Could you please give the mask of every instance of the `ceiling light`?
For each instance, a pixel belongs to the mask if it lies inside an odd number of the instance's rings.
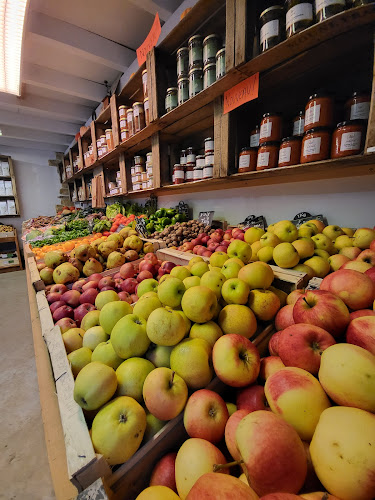
[[[0,0],[0,92],[4,92],[14,94],[20,96],[20,80],[21,54],[25,15],[27,0]]]

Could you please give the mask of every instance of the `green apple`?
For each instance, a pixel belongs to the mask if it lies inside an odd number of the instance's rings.
[[[221,273],[221,267],[217,267],[213,266],[210,264],[209,265],[209,271],[213,271],[216,272]]]
[[[314,243],[311,238],[305,238],[301,239],[298,239],[291,243],[297,251],[300,258],[300,259],[304,259],[310,257],[314,254]]]
[[[269,321],[273,319],[277,313],[280,308],[280,301],[278,297],[275,293],[270,290],[265,290],[255,289],[250,291],[249,298],[249,306],[254,313],[257,319],[263,321]]]
[[[115,324],[123,317],[133,312],[131,306],[128,302],[122,301],[114,301],[106,304],[102,307],[100,312],[99,321],[100,325],[108,335],[110,335]]]
[[[249,285],[250,289],[257,288],[268,288],[272,283],[274,279],[274,274],[271,267],[267,263],[261,262],[254,262],[245,266],[239,271],[238,278],[244,281]]]
[[[284,268],[291,268],[295,266],[299,263],[300,258],[298,252],[291,243],[287,242],[283,242],[274,248],[273,258],[277,266]]]
[[[185,335],[183,336],[187,336],[189,334],[191,327],[191,322],[190,320],[183,311],[179,310],[176,310],[177,313],[183,318],[185,325]]]
[[[123,359],[127,359],[136,356],[142,356],[147,350],[150,344],[150,341],[146,332],[146,320],[143,318],[134,314],[129,314],[118,321],[112,331],[111,336],[111,341],[116,354]]]
[[[233,259],[228,259],[224,264],[221,271],[224,276],[228,279],[233,278],[237,278],[238,276],[239,270],[244,266],[243,262],[238,259],[235,259],[231,258]]]
[[[228,408],[229,417],[235,412],[237,411],[237,407],[234,403],[228,402],[226,402],[227,410]]]
[[[107,291],[100,292],[97,296],[95,300],[95,305],[98,310],[100,310],[108,303],[116,301],[120,301],[120,299],[115,291],[111,290],[105,290]]]
[[[320,249],[325,250],[331,253],[333,246],[332,240],[325,235],[326,234],[319,233],[318,234],[313,236],[311,239],[312,239],[314,243],[315,249]]]
[[[200,284],[200,277],[198,276],[191,276],[184,279],[183,282],[185,286],[186,290],[194,286],[199,286]]]
[[[82,347],[78,349],[69,353],[67,357],[69,361],[74,378],[76,378],[81,369],[85,366],[91,362],[92,355],[92,351],[87,347]]]
[[[326,250],[320,249],[315,249],[313,255],[321,257],[326,260],[328,260],[330,256],[330,255]]]
[[[261,228],[252,227],[248,229],[247,229],[244,236],[244,241],[250,245],[257,241],[259,241],[261,238],[265,233],[265,231]]]
[[[101,409],[95,417],[92,424],[92,441],[96,452],[104,456],[110,466],[124,463],[131,458],[138,449],[142,441],[146,426],[146,414],[142,406],[130,397],[122,396],[115,399]]]
[[[268,246],[258,249],[260,250],[257,252],[257,256],[259,261],[267,263],[273,260],[273,253],[274,247]]]
[[[353,238],[345,234],[337,237],[334,243],[334,246],[339,252],[342,248],[354,246],[353,245]]]
[[[191,338],[199,338],[203,339],[208,342],[212,348],[218,338],[219,338],[224,334],[218,324],[213,321],[207,321],[209,322],[198,324],[200,323],[195,323],[191,328],[189,336]]]
[[[133,308],[133,313],[147,320],[151,313],[156,309],[162,307],[162,304],[159,299],[157,294],[154,292],[147,292],[136,302]]]
[[[159,285],[158,290],[158,297],[162,304],[169,307],[176,308],[180,306],[182,298],[186,290],[184,285],[181,279],[174,277],[170,278]]]
[[[211,363],[211,354],[212,348],[208,342],[200,338],[189,338],[184,340],[174,347],[171,354],[170,361],[171,369],[179,375],[186,383],[190,389],[199,389],[207,386],[212,379],[213,375],[213,369]]]
[[[337,237],[338,237],[344,234],[344,233],[340,227],[336,225],[328,225],[323,229],[322,233],[328,237],[331,241],[335,241]]]
[[[186,330],[186,324],[184,318],[176,311],[170,308],[166,308],[162,307],[154,310],[150,315],[147,322],[147,335],[150,341],[158,345],[165,346],[174,346],[184,338]],[[194,289],[192,288],[188,290]]]
[[[224,282],[221,292],[223,297],[227,304],[246,304],[247,302],[250,289],[249,285],[244,281],[238,278],[232,278]]]
[[[164,274],[164,275],[160,277],[159,281],[159,285],[168,279],[172,278],[174,277],[169,274]]]
[[[110,340],[106,341],[108,342],[103,342],[98,345],[95,349],[92,354],[92,361],[100,362],[111,367],[115,370],[117,369],[119,365],[123,362],[123,359],[118,356],[114,350],[112,344]]]
[[[280,221],[275,224],[274,234],[278,237],[281,242],[288,242],[290,243],[296,240],[298,236],[298,231],[296,227],[292,222],[287,220],[282,220],[284,221]]]
[[[329,273],[330,269],[330,263],[325,259],[319,256],[315,256],[305,261],[304,264],[309,266],[313,270],[314,274],[314,276],[321,278],[323,278]]]
[[[187,267],[178,265],[171,269],[170,275],[179,279],[182,281],[186,278],[192,275],[191,274],[191,273]]]
[[[252,256],[252,249],[250,245],[244,241],[240,240],[235,240],[230,243],[227,249],[227,253],[230,258],[239,258],[243,263],[247,264],[251,260]]]
[[[314,224],[313,226],[315,227],[308,226],[304,224],[302,224],[298,229],[298,238],[300,238],[305,237],[310,238],[314,235],[318,233],[318,230]]]
[[[203,258],[200,256],[195,256],[191,258],[187,266],[189,269],[190,270],[193,265],[199,262],[205,262]]]
[[[170,355],[172,350],[174,346],[160,346],[153,344],[146,353],[145,355],[148,360],[152,362],[155,367],[165,367],[170,368]]]
[[[138,357],[133,357],[124,361],[119,366],[116,371],[117,383],[118,383],[116,395],[119,396],[128,396],[133,398],[140,403],[143,403],[143,394],[142,396],[144,382],[147,376],[155,367],[152,362],[146,359]]]
[[[350,236],[348,237],[353,237],[355,231],[354,230],[350,228],[343,227],[341,228],[345,235]]]
[[[202,286],[195,286],[197,287],[192,287],[187,290],[184,295],[181,302],[182,310],[191,321],[199,323],[204,323],[211,320],[214,316],[217,306],[217,299],[215,293],[209,288]]]
[[[142,280],[139,284],[137,290],[137,294],[139,299],[140,298],[145,294],[149,292],[157,292],[158,286],[159,284],[155,279],[151,278],[147,278],[149,279]]]
[[[305,264],[299,264],[295,266],[291,269],[293,270],[307,274],[309,280],[313,278],[314,276],[314,272],[312,269],[312,268]]]
[[[224,264],[229,258],[228,254],[224,252],[214,252],[211,256],[209,260],[209,262],[212,266],[221,268]]]
[[[266,232],[260,239],[260,243],[262,248],[265,247],[274,247],[280,243],[281,242],[277,236],[273,233],[269,232]]]
[[[221,296],[221,290],[224,283],[226,279],[224,275],[220,272],[214,271],[207,271],[201,278],[200,285],[211,289],[215,294],[218,300]]]
[[[75,381],[74,390],[74,398],[78,405],[87,410],[95,410],[99,408],[112,398],[117,388],[117,380],[115,371],[110,367],[104,364],[97,362],[91,362],[81,369]]]
[[[85,330],[85,331],[94,326],[96,326],[100,325],[99,321],[100,311],[98,310],[92,310],[87,313],[83,318],[80,325],[81,329]]]
[[[255,241],[251,246],[252,253],[251,260],[252,261],[257,261],[259,260],[258,255],[258,251],[262,248],[261,245],[260,241]]]
[[[152,414],[148,412],[147,411],[146,418],[146,429],[144,434],[143,441],[145,443],[149,441],[154,436],[166,425],[165,422],[157,418]]]
[[[203,261],[201,261],[194,263],[190,268],[191,274],[194,276],[200,277],[204,274],[209,271],[209,266],[207,262]]]
[[[101,326],[94,326],[86,331],[83,337],[83,346],[88,348],[92,351],[96,350],[95,349],[100,343],[108,341],[109,336]]]
[[[84,329],[78,328],[71,328],[62,334],[62,337],[66,351],[69,355],[69,353],[81,348],[83,345],[83,337],[85,333]]]
[[[234,304],[229,304],[222,309],[220,313],[218,323],[224,334],[235,333],[243,336],[247,338],[251,338],[257,330],[257,322],[254,314],[250,308],[244,305]]]

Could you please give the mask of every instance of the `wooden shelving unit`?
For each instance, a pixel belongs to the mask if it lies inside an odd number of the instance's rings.
[[[16,257],[0,258],[0,273],[16,271],[23,269],[21,255],[18,241],[16,228],[13,228],[13,231],[8,233],[0,232],[0,254],[16,254]],[[14,248],[8,248],[9,246]]]
[[[0,201],[14,200],[15,209],[15,213],[11,214],[0,214],[0,218],[11,217],[18,217],[20,214],[19,203],[17,194],[16,181],[14,173],[13,162],[11,156],[6,156],[0,155],[0,162],[3,162],[9,165],[9,176],[0,175],[0,181],[10,181],[12,185],[12,195],[0,195]]]

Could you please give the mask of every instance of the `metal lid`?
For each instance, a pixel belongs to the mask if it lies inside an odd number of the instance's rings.
[[[265,146],[279,146],[279,142],[277,141],[267,141],[269,142],[265,142],[261,144],[260,144],[259,148],[261,148]]]
[[[132,107],[130,107],[125,111],[128,113],[133,113],[133,111]]]
[[[176,93],[178,89],[176,88],[178,87],[172,87],[167,89],[167,94],[169,92],[176,91]]]
[[[147,69],[145,69],[142,71],[142,75],[146,73],[147,73]]]
[[[197,154],[196,159],[204,159],[205,157],[205,155],[198,155]]]
[[[188,52],[189,50],[189,48],[187,47],[182,47],[177,50],[177,53],[178,57],[181,53],[185,52]]]
[[[326,97],[331,98],[332,98],[332,94],[326,91],[322,90],[322,91],[317,92],[313,94],[309,97],[309,101],[313,99]]]
[[[112,129],[110,128],[106,129],[105,130],[106,134],[108,132],[112,132]]]
[[[187,81],[188,83],[189,79],[187,76],[182,76],[178,78],[177,82],[183,81]]]
[[[217,57],[223,53],[225,54],[225,47],[217,51],[216,55],[216,59],[219,58]]]
[[[213,38],[215,38],[220,39],[219,35],[215,34],[211,34],[207,36],[203,39],[203,44],[209,40]]]
[[[287,142],[295,140],[301,141],[302,139],[302,137],[300,136],[288,136],[290,137],[286,137],[281,140],[281,143]]]
[[[202,71],[203,73],[203,67],[201,66],[197,66],[192,68],[189,70],[189,75],[193,73],[198,71]]]
[[[134,101],[133,106],[139,105],[143,105],[143,103],[141,102],[135,102]]]
[[[261,18],[268,12],[274,10],[284,10],[283,6],[276,5],[268,8],[261,12],[260,17]]]
[[[208,137],[204,139],[204,142],[208,141],[212,141],[213,140],[212,137]]]
[[[283,114],[279,112],[268,112],[263,114],[262,118],[264,118],[272,116],[280,116]]]
[[[320,131],[324,131],[331,132],[331,128],[329,127],[315,127],[313,128],[308,130],[304,133],[304,137],[305,136],[312,133]]]
[[[188,41],[189,45],[190,44],[194,41],[202,41],[203,37],[200,35],[193,35],[195,36],[190,37]]]
[[[299,112],[297,116],[296,114],[296,118],[295,116],[294,121],[297,119],[299,119],[302,115],[304,118],[305,112],[306,111],[302,110],[300,111]]]
[[[150,98],[146,97],[143,102],[144,103],[149,100],[149,99]]]
[[[253,147],[245,146],[247,147],[243,147],[241,150],[241,152],[248,151],[257,151],[258,149],[258,147]]]
[[[353,120],[348,120],[341,122],[337,124],[337,129],[346,126],[355,125],[359,125],[364,126],[367,121],[368,120],[355,119]]]
[[[104,137],[105,138],[106,137],[105,134],[101,134],[103,135],[100,135],[100,138]]]
[[[118,109],[129,109],[129,106],[123,105],[121,105],[121,107],[120,105]]]
[[[371,98],[370,93],[371,92],[365,91],[356,91],[352,93],[351,97],[368,97],[369,99]]]
[[[180,154],[186,154],[186,150],[181,150]]]
[[[209,63],[204,66],[204,71],[207,71],[205,70],[212,67],[216,68],[216,63]]]
[[[120,132],[126,132],[124,131],[128,132],[130,130],[127,128],[122,128],[121,127]]]

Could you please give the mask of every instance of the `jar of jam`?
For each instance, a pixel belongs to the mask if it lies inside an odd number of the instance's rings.
[[[183,76],[179,78],[177,83],[178,87],[178,105],[180,105],[185,102],[189,99],[189,78],[185,76]]]
[[[145,125],[148,126],[150,122],[150,114],[149,103],[149,99],[150,98],[146,97],[143,102],[144,111],[145,119]]]
[[[203,90],[203,70],[202,66],[195,66],[197,67],[191,69],[189,72],[189,98],[193,97]]]
[[[152,164],[152,152],[148,152],[146,155],[146,165],[147,163]]]
[[[108,147],[108,151],[112,151],[114,148],[113,136],[112,129],[106,129],[105,132],[107,145]]]
[[[195,163],[196,161],[196,157],[194,149],[192,147],[188,147],[186,150],[186,163]]]
[[[266,142],[270,142],[280,141],[281,137],[282,121],[281,114],[273,112],[271,113],[265,113],[261,122],[260,129],[259,144]]]
[[[260,130],[258,125],[251,131],[250,136],[250,147],[259,147],[259,144]]]
[[[126,110],[128,111],[127,112],[126,116],[127,120],[127,127],[129,131],[129,137],[132,137],[134,134],[134,125],[133,114],[133,110],[134,109],[130,108]]]
[[[205,155],[197,155],[196,158],[196,163],[195,161],[196,166],[199,166],[200,168],[204,168],[205,164]]]
[[[221,48],[216,54],[216,79],[218,79],[224,76],[225,74],[225,48]]]
[[[205,154],[205,165],[207,166],[214,165],[214,152],[210,152]]]
[[[210,153],[214,154],[214,142],[213,138],[209,137],[207,137],[204,141],[205,149],[205,153],[206,155]]]
[[[284,167],[299,164],[301,155],[301,147],[302,137],[298,136],[290,136],[282,139],[280,146],[279,152],[278,167]]]
[[[136,133],[145,128],[145,116],[143,104],[142,102],[135,102],[133,105],[133,111],[134,129],[134,133]]]
[[[216,55],[221,45],[219,36],[215,34],[211,34],[204,38],[203,43],[203,64],[205,65],[209,63],[216,63]]]
[[[106,145],[106,136],[107,135],[103,134],[100,136],[101,146]]]
[[[101,146],[102,152],[102,156],[106,155],[108,152],[108,148],[107,144],[105,144]]]
[[[293,119],[293,133],[292,131],[293,136],[302,136],[304,132],[305,116],[304,111],[300,111],[298,115]]]
[[[310,96],[305,109],[305,116],[304,131],[306,132],[312,128],[321,127],[332,127],[333,123],[334,101],[332,97],[326,93],[320,92],[321,93],[316,93]]]
[[[184,183],[185,177],[184,167],[183,166],[179,164],[175,164],[173,170],[173,183],[175,184],[179,184]]]
[[[201,180],[203,177],[203,168],[199,166],[195,166],[197,167],[194,167],[194,181],[197,180]]]
[[[328,159],[330,155],[331,136],[331,132],[329,128],[325,127],[318,127],[307,130],[303,137],[301,151],[301,156],[300,163],[304,163],[316,161],[320,161]]]
[[[331,158],[337,158],[359,154],[363,150],[365,126],[363,120],[350,120],[339,123],[332,136]]]
[[[203,169],[203,179],[208,179],[213,177],[213,165],[205,165]]]
[[[316,18],[317,22],[321,22],[327,19],[332,16],[344,11],[346,7],[346,0],[315,0],[315,6]]]
[[[285,0],[286,18],[286,37],[288,38],[294,35],[307,28],[313,24],[313,0]]]
[[[362,92],[354,92],[349,100],[346,102],[345,107],[346,105],[348,119],[353,120],[361,119],[364,120],[368,120],[369,116],[370,108],[371,97],[368,93]]]
[[[194,173],[195,163],[187,163],[185,169],[185,182],[190,182],[194,180]]]
[[[120,105],[118,109],[119,119],[123,118],[126,119],[126,112],[129,107],[124,105]]]
[[[180,164],[182,165],[186,165],[187,161],[186,150],[181,150],[180,155]]]
[[[353,0],[353,5],[351,6],[356,7],[366,5],[367,5],[374,2],[374,0]]]
[[[145,163],[145,158],[143,156],[137,155],[135,156],[134,157],[134,161],[135,165],[144,165]]]
[[[279,5],[274,5],[264,10],[260,15],[260,51],[261,53],[275,46],[283,40],[285,35],[285,13],[283,7]]]
[[[216,81],[216,63],[209,63],[204,66],[203,81],[203,88],[206,89]]]
[[[256,169],[257,163],[257,148],[255,148],[243,147],[241,151],[239,158],[238,172],[240,173],[252,171]]]
[[[177,74],[178,78],[185,77],[188,75],[189,67],[189,48],[187,47],[181,47],[181,48],[177,50]]]
[[[147,73],[147,69],[146,69],[142,71],[142,82],[144,98],[148,97],[148,87],[147,83],[148,83]]]
[[[122,142],[128,139],[129,137],[129,130],[126,128],[120,130],[121,142]]]
[[[265,142],[261,144],[258,150],[257,163],[256,170],[258,171],[277,167],[278,163],[279,142],[274,141]]]
[[[120,129],[124,129],[127,128],[127,118],[123,116],[124,117],[121,117],[119,122],[120,128]]]
[[[100,138],[96,140],[97,152],[99,158],[101,155],[101,140]]]
[[[167,91],[165,101],[165,107],[167,113],[178,106],[177,94],[178,90],[177,87],[172,87],[167,89]]]
[[[203,66],[203,50],[202,39],[203,39],[201,35],[195,35],[190,37],[188,41],[189,53],[189,66],[190,70],[196,65]]]

